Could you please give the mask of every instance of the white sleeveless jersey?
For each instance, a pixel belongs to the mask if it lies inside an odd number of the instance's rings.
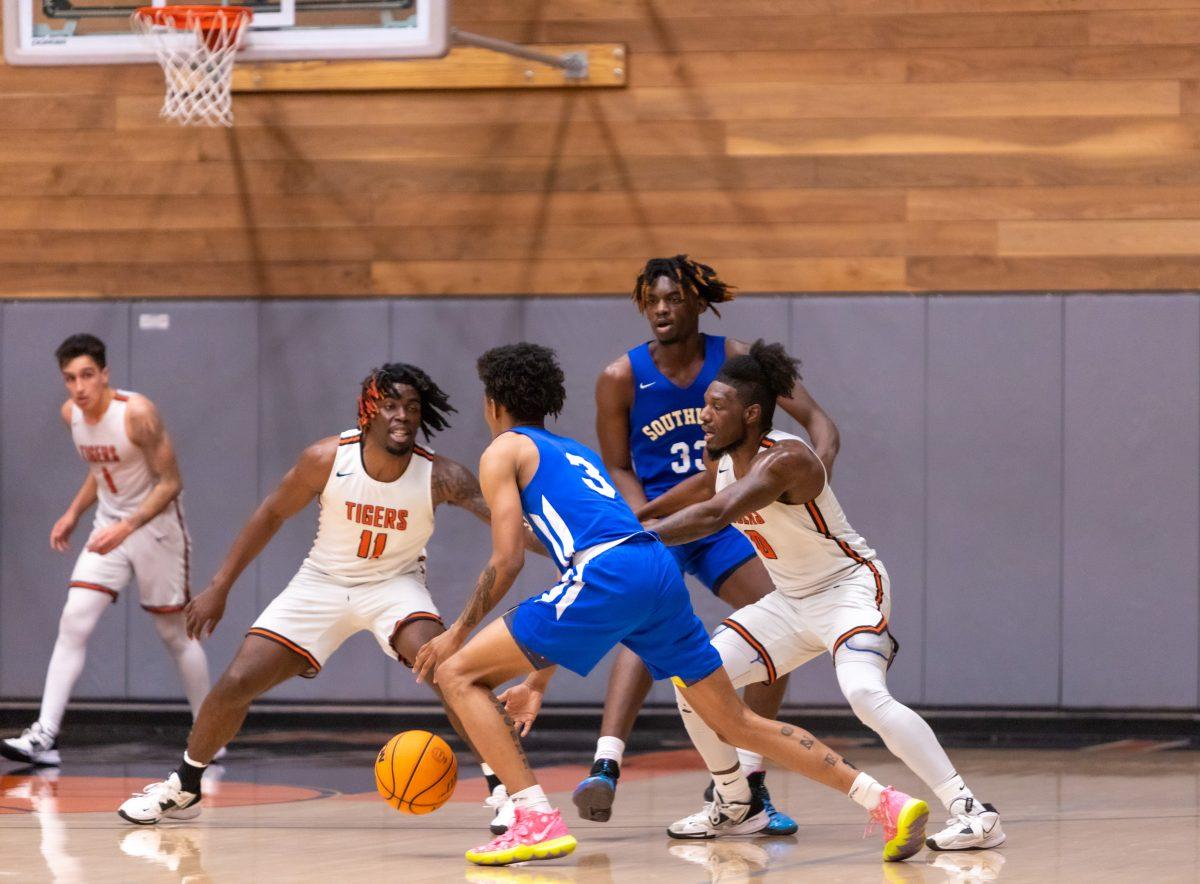
[[[814,594],[830,587],[856,568],[865,565],[873,570],[876,553],[849,524],[827,480],[821,492],[809,503],[792,505],[776,501],[737,520],[734,524],[754,545],[776,588],[785,595],[800,598]],[[719,491],[735,482],[732,458],[726,455],[718,462],[715,489]],[[760,451],[786,440],[797,441],[812,449],[802,438],[779,431],[771,431],[763,440]]]
[[[87,422],[81,409],[72,402],[70,423],[73,442],[96,482],[98,494],[97,524],[107,524],[130,516],[144,500],[156,483],[157,479],[145,455],[129,438],[126,427],[126,417],[129,398],[135,394],[122,390],[114,390],[111,402],[99,421],[93,424]]]
[[[405,473],[393,482],[380,482],[368,476],[362,460],[362,433],[358,430],[342,432],[334,462],[319,500],[320,511],[317,535],[305,563],[345,583],[374,582],[417,570],[425,558],[425,546],[434,529],[434,512],[432,492],[433,452],[416,445]]]

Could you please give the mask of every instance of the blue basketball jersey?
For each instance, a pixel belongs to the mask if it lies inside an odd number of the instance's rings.
[[[704,443],[699,421],[700,412],[704,405],[704,393],[725,361],[725,337],[705,335],[705,358],[702,368],[690,386],[684,389],[671,382],[655,365],[647,342],[629,351],[635,388],[633,404],[630,414],[630,449],[635,473],[641,482],[648,499],[653,500],[689,476],[704,469],[703,457]]]
[[[539,464],[533,480],[520,492],[524,513],[536,534],[555,560],[561,572],[567,570],[575,553],[603,543],[619,540],[643,533],[643,528],[613,484],[598,454],[572,439],[557,435],[541,427],[518,426],[511,431],[529,437],[538,448]]]

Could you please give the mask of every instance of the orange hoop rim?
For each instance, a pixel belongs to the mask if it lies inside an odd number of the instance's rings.
[[[241,6],[192,5],[175,5],[173,6],[151,6],[139,7],[134,14],[136,18],[147,21],[152,24],[164,26],[180,30],[192,30],[198,26],[202,31],[212,31],[228,26],[239,29],[249,22],[253,16],[252,8]]]

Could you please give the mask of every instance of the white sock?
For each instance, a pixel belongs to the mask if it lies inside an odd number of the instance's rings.
[[[184,762],[190,766],[204,769],[208,767],[208,763],[199,762],[190,757],[186,750],[184,751],[183,758]]]
[[[851,787],[848,793],[849,797],[869,812],[875,810],[880,803],[884,787],[866,773],[859,773]]]
[[[60,619],[58,633],[48,668],[38,721],[47,732],[53,735],[58,734],[71,692],[84,667],[87,642],[103,612],[112,604],[112,598],[106,593],[77,587],[70,589]]]
[[[753,773],[758,772],[763,770],[763,756],[758,753],[754,753],[747,750],[737,749],[736,751],[738,756],[743,774],[747,776]]]
[[[616,737],[608,736],[601,736],[598,740],[594,760],[608,759],[615,761],[619,766],[622,762],[624,750],[626,745],[624,740]]]
[[[712,772],[716,793],[724,803],[736,802],[741,803],[748,803],[751,799],[750,787],[740,765],[736,765],[732,770],[720,773]]]
[[[933,787],[934,793],[949,811],[953,801],[960,799],[974,798],[972,791],[967,787],[963,779],[956,773],[939,785]],[[982,805],[976,803],[975,806],[982,810]]]
[[[490,767],[489,765],[484,762],[480,763],[481,772],[485,777],[494,775],[494,771]]]
[[[168,652],[175,661],[194,720],[198,715],[200,707],[210,688],[209,670],[206,655],[200,642],[187,637],[183,612],[168,614],[156,614],[152,616],[155,627]]]
[[[552,812],[553,808],[550,804],[541,786],[536,784],[509,796],[516,807],[544,813]]]

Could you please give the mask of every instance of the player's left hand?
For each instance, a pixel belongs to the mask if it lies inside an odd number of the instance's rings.
[[[413,671],[418,684],[427,680],[431,683],[436,683],[436,670],[439,665],[459,650],[464,643],[466,636],[461,636],[455,628],[450,629],[434,637],[421,647],[416,656],[413,667]]]
[[[529,733],[541,707],[544,696],[544,692],[531,688],[527,683],[523,682],[508,688],[496,698],[505,705],[505,710],[517,726],[517,732],[520,737],[524,737]]]
[[[134,530],[133,526],[124,519],[111,525],[99,529],[92,534],[87,545],[88,551],[102,555],[106,554],[117,548]]]

